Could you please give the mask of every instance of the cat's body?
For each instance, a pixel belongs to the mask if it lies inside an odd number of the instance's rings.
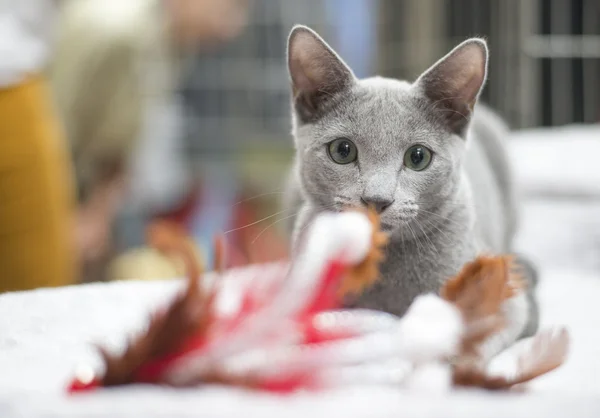
[[[509,253],[517,221],[514,193],[504,144],[507,128],[499,117],[476,101],[485,80],[487,64],[487,48],[482,40],[471,40],[462,44],[427,71],[414,83],[381,78],[358,80],[336,54],[314,32],[300,26],[291,33],[289,49],[289,63],[294,96],[294,132],[297,154],[288,184],[287,207],[298,214],[293,223],[293,244],[318,212],[353,206],[371,205],[379,209],[383,226],[391,235],[379,281],[356,302],[356,306],[382,310],[402,315],[416,296],[439,289],[444,280],[456,274],[462,265],[482,253]],[[537,312],[532,294],[513,300],[509,305],[511,324],[498,341],[492,341],[489,352],[493,354],[520,336],[531,334],[537,326]],[[530,269],[533,290],[534,271]]]

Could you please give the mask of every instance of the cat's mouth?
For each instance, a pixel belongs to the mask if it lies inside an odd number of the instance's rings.
[[[399,216],[394,219],[393,222],[383,219],[381,219],[380,227],[383,232],[389,233],[403,228],[412,223],[414,219],[414,216]]]

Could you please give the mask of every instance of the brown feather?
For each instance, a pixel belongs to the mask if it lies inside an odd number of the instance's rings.
[[[479,345],[493,334],[501,330],[504,325],[504,319],[502,311],[502,305],[505,300],[512,297],[523,288],[524,282],[519,274],[511,257],[507,256],[480,256],[472,262],[466,264],[457,276],[448,280],[442,287],[440,292],[441,297],[457,306],[461,312],[467,329],[462,344],[462,351],[464,355],[474,356]]]
[[[380,219],[377,213],[373,208],[363,212],[365,212],[372,225],[373,229],[371,240],[371,248],[364,260],[357,265],[350,268],[347,273],[339,289],[340,295],[342,299],[348,296],[359,294],[374,283],[379,278],[379,266],[384,258],[384,248],[387,244],[389,240],[389,236],[381,230],[380,223]]]
[[[199,276],[204,269],[204,264],[196,249],[194,242],[180,225],[167,221],[158,221],[151,224],[147,229],[146,234],[146,238],[148,245],[159,251],[168,257],[182,259],[189,276]]]
[[[473,367],[468,363],[454,365],[453,382],[456,386],[477,387],[493,390],[506,390],[530,381],[554,370],[563,364],[567,355],[569,344],[569,334],[564,328],[557,333],[546,331],[535,336],[529,349],[521,355],[516,375],[511,378],[499,376],[490,376],[483,369]]]
[[[472,262],[466,264],[457,276],[448,280],[442,287],[440,293],[443,298],[457,306],[465,318],[466,322],[479,319],[499,312],[502,304],[505,300],[515,295],[522,287],[524,282],[515,273],[515,268],[511,257],[505,256],[490,257],[486,256],[480,256]]]
[[[502,303],[522,291],[525,285],[522,274],[512,257],[504,256],[491,257],[482,256],[465,265],[458,275],[445,283],[440,292],[442,297],[459,308],[465,321],[466,329],[460,352],[453,364],[453,385],[476,387],[492,390],[505,390],[529,381],[559,367],[565,360],[568,344],[568,335],[564,329],[556,336],[549,333],[542,333],[535,336],[531,348],[520,357],[518,373],[512,378],[497,376],[490,376],[486,371],[487,365],[478,352],[477,347],[485,340],[502,329],[504,325]]]
[[[101,380],[103,386],[111,386],[131,383],[135,380],[136,374],[142,365],[161,356],[179,349],[184,341],[193,336],[201,335],[207,328],[210,321],[210,296],[204,293],[199,282],[201,269],[192,249],[184,236],[176,233],[169,227],[163,224],[155,227],[151,232],[151,242],[161,251],[177,252],[185,260],[188,277],[187,286],[164,311],[159,311],[152,316],[147,330],[130,342],[124,352],[119,355],[112,354],[103,348],[99,349],[105,363],[105,373]]]
[[[561,329],[557,332],[547,330],[538,334],[534,337],[530,348],[521,355],[518,364],[518,372],[514,379],[511,381],[513,385],[524,383],[549,372],[557,368],[563,364],[566,359],[568,353],[570,342],[569,332],[565,329]]]

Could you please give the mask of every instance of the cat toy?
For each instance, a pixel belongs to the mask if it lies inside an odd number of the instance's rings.
[[[508,257],[481,257],[466,266],[460,274],[446,282],[439,295],[430,294],[417,297],[403,318],[377,311],[341,308],[344,297],[361,292],[376,282],[388,237],[380,229],[376,212],[352,211],[320,214],[308,229],[297,255],[288,262],[257,264],[235,269],[225,269],[222,239],[215,240],[216,272],[204,275],[188,244],[177,235],[155,230],[153,243],[160,251],[180,254],[186,266],[188,279],[184,288],[167,307],[154,313],[146,330],[131,341],[121,354],[99,349],[104,363],[104,372],[77,374],[67,389],[73,394],[101,388],[131,384],[152,384],[186,387],[204,384],[221,384],[279,393],[288,393],[302,389],[319,390],[355,385],[392,385],[407,387],[416,386],[424,374],[433,372],[441,387],[474,386],[489,389],[507,389],[553,370],[565,360],[569,335],[564,331],[539,334],[521,362],[518,373],[510,378],[489,376],[476,347],[503,327],[502,304],[521,291],[523,286]]]

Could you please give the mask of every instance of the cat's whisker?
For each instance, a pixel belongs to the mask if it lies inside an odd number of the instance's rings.
[[[455,207],[460,206],[468,207],[470,206],[474,206],[474,204],[465,202],[463,201],[444,201],[443,204],[445,206]],[[438,205],[440,204],[440,200],[428,200],[430,201],[423,200],[420,200],[411,202],[420,205],[424,204],[428,205],[432,205],[433,204]]]
[[[419,246],[420,250],[420,252],[418,252],[418,256],[421,263],[422,260],[422,256],[426,256],[426,250],[427,248],[425,244],[424,244],[419,236],[419,234],[413,229],[415,236],[416,241]]]
[[[265,232],[270,228],[278,223],[291,218],[298,215],[301,211],[297,211],[292,214],[284,217],[273,222],[266,227],[258,233],[256,237],[251,241],[251,245],[255,243],[261,235]],[[301,229],[300,233],[302,233],[308,226],[312,224],[312,221],[310,221]],[[333,203],[332,205],[327,205],[322,208],[326,210],[335,207]],[[281,211],[271,216],[273,217],[286,211]],[[252,224],[259,223],[256,222]],[[250,226],[252,225],[247,225]]]
[[[425,239],[429,244],[430,248],[435,251],[436,255],[439,256],[439,252],[437,248],[433,242],[430,238],[425,230],[421,224],[416,220],[415,219],[415,224],[423,233],[423,235]]]
[[[276,195],[282,195],[286,193],[286,191],[282,189],[278,189],[269,192],[265,192],[255,195],[249,197],[236,202],[231,206],[232,208],[241,204],[264,197]],[[315,192],[311,191],[311,194],[319,196],[331,197],[331,194],[327,193],[323,193]],[[349,203],[353,200],[351,198],[344,196],[339,196],[340,199],[348,200]]]
[[[406,248],[405,243],[404,232],[402,228],[399,229],[400,235],[400,237],[402,249],[403,253],[406,253]]]
[[[443,236],[446,240],[446,243],[450,244],[452,241],[445,231],[444,231],[437,225],[430,220],[426,219],[426,227],[429,226],[433,228],[433,232],[437,232],[443,235]]]
[[[458,201],[445,201],[444,203],[443,201],[443,206],[450,207],[476,208],[477,206],[474,202]],[[414,203],[421,205],[423,204],[428,205],[439,205],[441,201],[437,200],[433,200],[429,201],[420,200],[418,201],[414,201]]]
[[[463,225],[457,221],[446,216],[444,216],[434,212],[428,211],[424,209],[419,208],[418,211],[419,212],[429,215],[437,217],[440,221],[445,221],[453,224],[457,226],[462,227]]]
[[[406,223],[407,228],[408,228],[412,235],[414,239],[416,245],[417,253],[417,257],[419,260],[420,263],[421,261],[421,248],[420,243],[417,236],[412,228],[411,229],[410,223]]]
[[[284,209],[273,214],[253,222],[240,227],[229,230],[223,233],[223,235],[224,235],[237,231],[250,227],[264,221],[272,218],[281,214],[289,211],[289,209]]]
[[[284,191],[275,191],[271,192],[267,192],[252,196],[248,198],[239,201],[235,203],[231,206],[232,208],[243,203],[251,201],[262,197],[274,195],[279,194],[283,194],[286,192]]]
[[[293,208],[287,208],[245,225],[224,232],[223,235],[238,231],[253,226],[289,211]],[[239,201],[229,207],[232,208],[243,203],[268,196],[285,194],[286,192],[282,190],[278,190],[276,191],[266,192],[255,195]],[[351,199],[344,196],[339,196],[340,201],[330,205],[326,205],[322,207],[323,209],[332,208],[342,205],[350,205]],[[332,195],[325,193],[319,193],[317,192],[312,194],[330,197]],[[297,215],[299,213],[297,212],[278,221],[279,222]],[[343,200],[347,200],[349,202],[344,202]]]
[[[277,220],[273,222],[266,227],[258,233],[256,237],[251,241],[251,245],[252,245],[257,241],[260,236],[270,228],[278,223],[291,218],[297,215],[297,212],[293,214]]]
[[[299,237],[303,236],[302,235],[311,224],[312,226],[312,221],[313,223],[312,219],[311,221],[306,222],[306,224],[302,226],[298,232],[297,231],[297,236]]]
[[[426,226],[431,227],[430,232],[439,234],[438,237],[443,245],[452,245],[454,241],[453,240],[447,232],[436,223],[428,219],[425,219]]]

